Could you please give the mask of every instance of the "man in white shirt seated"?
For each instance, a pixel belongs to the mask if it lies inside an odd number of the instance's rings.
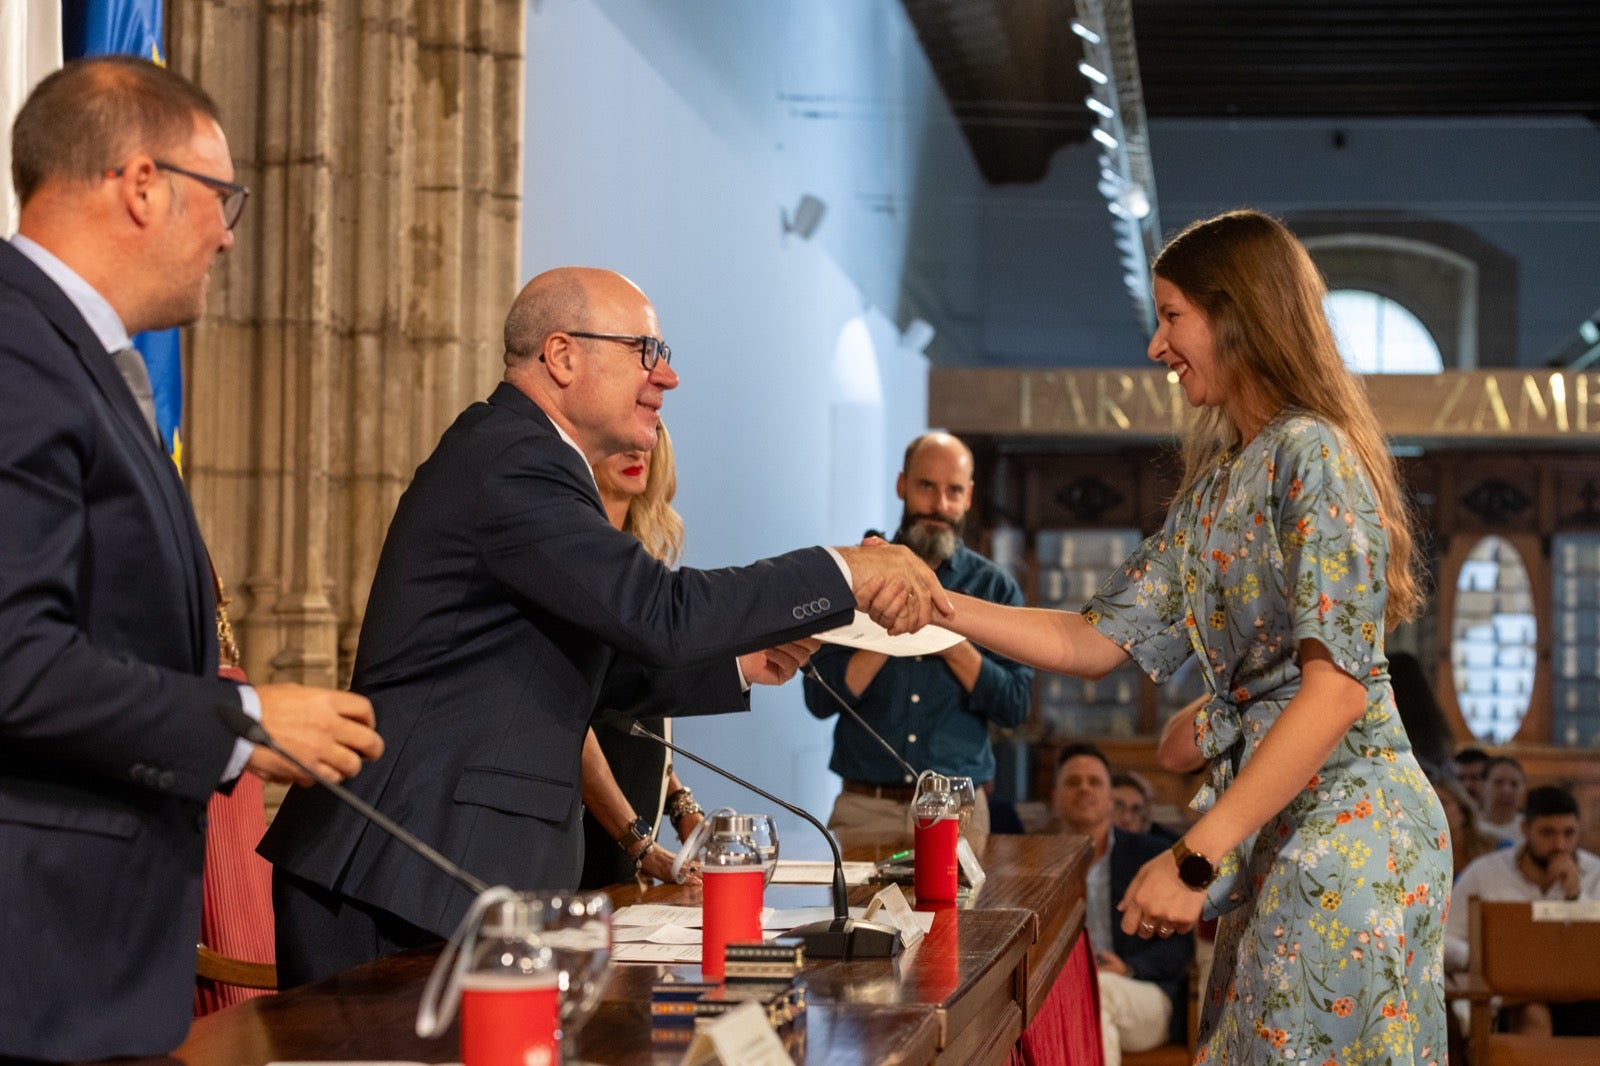
[[[1527,791],[1523,819],[1523,843],[1513,848],[1503,848],[1480,857],[1463,870],[1454,887],[1447,926],[1446,969],[1458,971],[1468,968],[1469,896],[1489,901],[1600,900],[1600,858],[1577,847],[1580,831],[1577,802],[1569,790],[1555,786],[1543,786]],[[1530,1004],[1506,1014],[1505,1023],[1512,1031],[1537,1034],[1599,1032],[1600,1003],[1586,1002],[1571,1004]]]

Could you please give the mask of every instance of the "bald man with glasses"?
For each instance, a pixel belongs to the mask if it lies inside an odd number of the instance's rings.
[[[510,308],[505,327],[504,380],[488,399],[463,411],[416,473],[387,532],[360,636],[352,687],[372,699],[388,753],[352,786],[362,796],[481,880],[522,890],[575,889],[582,869],[580,750],[596,707],[643,715],[720,713],[748,709],[747,683],[784,683],[818,646],[810,635],[850,620],[858,604],[894,630],[916,629],[949,604],[933,573],[903,546],[807,548],[745,566],[713,570],[669,569],[608,521],[590,468],[609,455],[654,448],[665,396],[680,383],[652,304],[632,282],[610,271],[565,267],[534,277]],[[259,849],[273,864],[280,983],[286,987],[449,934],[469,907],[471,895],[319,790],[294,789]]]

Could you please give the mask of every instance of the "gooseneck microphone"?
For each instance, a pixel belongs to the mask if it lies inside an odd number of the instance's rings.
[[[808,661],[804,668],[805,674],[830,696],[833,700],[851,719],[886,751],[906,772],[909,777],[914,781],[920,776],[918,771],[894,749],[890,743],[866,722],[864,718],[839,695],[818,673],[813,663]]]
[[[227,728],[236,736],[267,748],[284,759],[400,842],[476,895],[487,891],[489,886],[457,865],[404,828],[339,784],[320,775],[280,746],[268,733],[263,726],[234,704],[225,702],[216,705],[217,714]]]
[[[772,802],[816,827],[828,843],[832,853],[834,872],[832,891],[834,918],[797,927],[785,935],[801,938],[807,955],[818,958],[837,958],[846,961],[863,958],[887,958],[899,953],[903,946],[899,931],[892,927],[850,917],[841,853],[835,838],[818,819],[808,812],[667,740],[634,720],[628,729],[633,736],[645,737]]]

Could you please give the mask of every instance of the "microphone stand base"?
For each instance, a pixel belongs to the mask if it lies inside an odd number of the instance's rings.
[[[899,930],[894,927],[858,919],[837,917],[798,927],[784,934],[784,938],[797,938],[802,941],[807,958],[840,959],[844,961],[872,958],[891,958],[899,954],[904,946]]]

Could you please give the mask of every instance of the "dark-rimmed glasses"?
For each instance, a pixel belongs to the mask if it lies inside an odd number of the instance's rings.
[[[570,336],[613,341],[639,345],[641,364],[646,371],[652,371],[660,361],[665,361],[670,367],[671,361],[671,348],[658,338],[647,335],[625,335],[609,333],[574,331],[566,330]]]
[[[181,175],[204,184],[216,194],[222,206],[226,228],[232,231],[241,216],[251,190],[246,186],[186,169],[160,160],[151,160],[157,169]],[[121,177],[125,169],[120,167],[110,172],[113,176]]]

